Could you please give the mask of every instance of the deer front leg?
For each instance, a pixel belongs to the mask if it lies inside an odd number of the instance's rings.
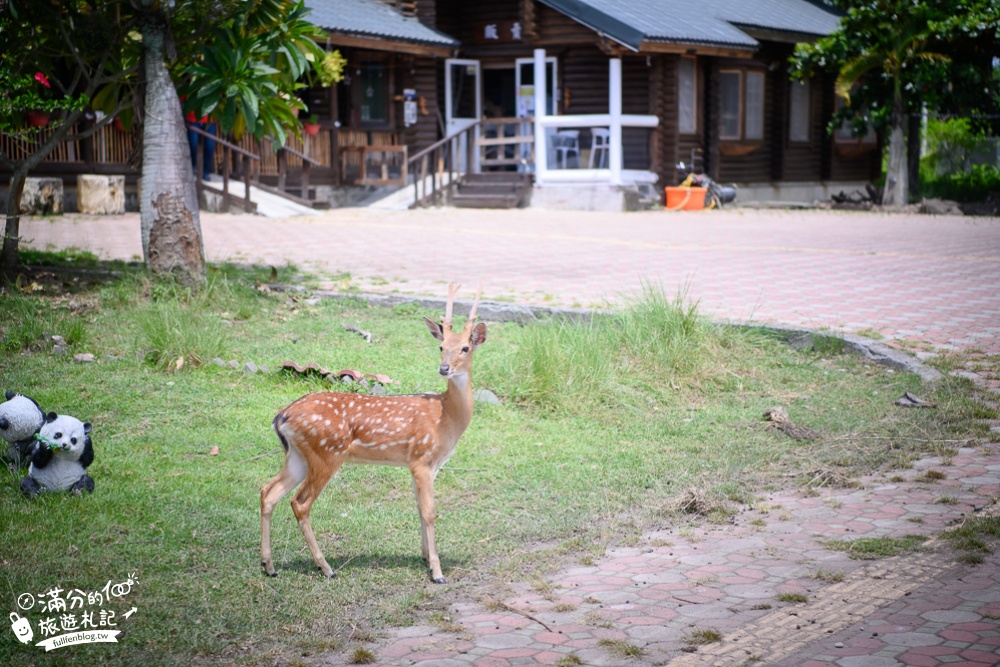
[[[421,514],[421,552],[425,562],[429,562],[429,550],[426,527]],[[413,479],[413,486],[414,496],[418,506],[418,512],[419,514],[420,502],[420,496],[416,481],[416,476]]]
[[[332,578],[335,574],[322,553],[312,530],[309,515],[312,505],[327,483],[335,470],[316,471],[311,467],[302,487],[292,499],[291,506],[307,544],[314,561],[325,577]]]
[[[441,567],[435,540],[434,526],[436,518],[433,491],[434,472],[426,466],[417,468],[411,468],[421,521],[422,541],[422,548],[431,573],[431,578],[434,583],[442,584],[446,583]]]

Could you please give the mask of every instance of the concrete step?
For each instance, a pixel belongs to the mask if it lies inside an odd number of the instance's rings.
[[[501,209],[516,208],[521,205],[522,198],[522,194],[514,192],[498,194],[466,194],[460,191],[452,195],[451,200],[452,205],[459,208],[496,208]]]

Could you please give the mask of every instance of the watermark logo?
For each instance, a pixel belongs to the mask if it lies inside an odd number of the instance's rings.
[[[93,591],[85,591],[78,589],[67,591],[57,586],[36,595],[24,593],[17,597],[17,605],[26,616],[10,612],[11,629],[20,643],[29,644],[36,637],[35,632],[28,614],[32,612],[40,615],[35,626],[41,640],[34,645],[48,651],[68,646],[92,643],[117,643],[117,638],[121,631],[118,627],[119,620],[127,620],[138,610],[134,606],[119,617],[114,607],[120,607],[138,581],[134,572],[123,581],[114,585],[110,579],[103,588]]]

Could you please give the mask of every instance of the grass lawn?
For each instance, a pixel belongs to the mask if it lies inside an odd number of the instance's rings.
[[[611,545],[635,543],[645,530],[706,518],[726,522],[735,507],[776,486],[845,479],[909,462],[921,452],[946,453],[968,439],[984,436],[983,412],[966,381],[948,380],[930,389],[914,378],[829,349],[797,352],[762,330],[716,327],[700,317],[695,308],[650,289],[619,315],[576,325],[553,322],[527,327],[489,323],[489,339],[477,352],[472,384],[492,389],[504,400],[501,406],[478,406],[472,424],[437,480],[437,538],[448,585],[432,585],[420,554],[419,521],[406,469],[347,465],[312,508],[312,526],[337,578],[325,581],[315,567],[285,499],[274,512],[273,541],[277,579],[265,578],[259,564],[259,490],[283,463],[270,423],[277,411],[306,392],[329,389],[329,382],[276,372],[285,359],[390,375],[390,393],[443,391],[437,349],[419,316],[441,317],[409,306],[381,310],[359,301],[316,300],[257,288],[268,271],[213,266],[209,287],[197,295],[119,264],[114,279],[60,273],[30,278],[22,291],[0,294],[0,388],[31,395],[46,409],[93,423],[95,494],[84,497],[49,495],[27,502],[17,489],[22,472],[0,473],[0,591],[5,607],[28,617],[40,642],[42,620],[55,616],[39,606],[50,590],[96,592],[134,576],[129,592],[86,609],[114,611],[120,643],[65,647],[50,652],[17,643],[12,632],[0,632],[0,664],[269,664],[334,647],[360,651],[385,626],[410,624],[457,599],[502,594],[508,581],[535,581],[561,563],[588,562]],[[785,406],[792,420],[821,434],[818,440],[796,441],[762,423],[762,414],[775,404]],[[891,404],[906,390],[939,404],[937,410],[904,410]],[[251,375],[209,363],[215,357],[268,366],[272,372]],[[94,267],[91,258],[45,255],[44,262]],[[70,350],[53,355],[51,335],[63,336]],[[38,600],[29,610],[18,609],[17,598],[28,592]],[[344,323],[372,332],[372,343],[342,327]],[[95,355],[93,364],[73,360],[81,352]]]

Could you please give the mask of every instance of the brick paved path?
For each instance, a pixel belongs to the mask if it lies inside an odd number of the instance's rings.
[[[1000,497],[1000,459],[994,445],[961,450],[949,460],[929,460],[902,474],[904,481],[873,477],[859,490],[829,490],[814,498],[784,492],[741,514],[735,525],[648,534],[640,547],[610,550],[599,563],[552,574],[545,594],[526,588],[496,611],[468,601],[449,610],[461,631],[423,626],[394,630],[375,650],[380,665],[507,667],[515,665],[749,665],[866,667],[1000,664],[1000,557],[991,554],[981,566],[959,565],[943,546],[914,556],[865,563],[824,547],[824,540],[875,536],[932,535]],[[1000,381],[979,359],[1000,353],[1000,220],[822,212],[729,211],[685,214],[598,214],[571,212],[430,210],[395,213],[348,210],[317,218],[274,221],[250,216],[202,215],[207,258],[284,265],[287,261],[332,275],[349,271],[351,285],[367,290],[441,295],[442,281],[485,282],[488,297],[551,305],[612,306],[647,281],[699,300],[703,314],[879,335],[896,344],[918,350],[954,349],[965,353],[982,386],[997,391]],[[25,220],[21,233],[35,248],[78,246],[103,256],[127,259],[141,254],[137,217]],[[688,652],[697,631],[715,631],[724,639]],[[316,664],[344,665],[345,654],[331,653],[311,659]],[[945,474],[939,482],[917,477],[930,467]],[[784,593],[806,596],[807,603],[777,600]],[[643,650],[630,658],[615,652],[632,646]]]
[[[353,284],[365,291],[441,294],[441,282],[453,279],[472,285],[483,278],[487,296],[537,304],[599,306],[637,292],[644,280],[661,285],[670,293],[686,287],[689,297],[700,300],[703,312],[714,316],[876,334],[909,343],[1000,352],[1000,218],[933,217],[823,211],[766,211],[740,210],[678,214],[659,212],[621,214],[523,210],[510,211],[433,209],[403,212],[352,209],[317,218],[275,220],[252,216],[201,215],[206,252],[210,261],[238,260],[283,266],[288,262],[334,274],[350,272]],[[34,218],[23,223],[23,235],[34,248],[76,246],[115,258],[141,257],[138,217],[132,214],[117,218],[68,216],[54,222]]]
[[[672,667],[760,665],[866,667],[949,664],[996,665],[1000,662],[1000,557],[995,553],[979,566],[960,565],[942,544],[925,554],[874,561],[852,560],[846,553],[823,546],[829,540],[935,534],[1000,494],[1000,458],[990,449],[966,448],[947,461],[931,458],[900,474],[904,481],[878,477],[862,479],[863,489],[825,491],[813,498],[794,493],[774,493],[756,508],[741,513],[733,526],[708,526],[686,531],[665,530],[647,534],[641,546],[608,550],[605,560],[593,566],[570,568],[547,579],[552,588],[540,593],[524,586],[520,595],[504,602],[515,610],[488,611],[474,602],[453,606],[449,611],[463,632],[420,626],[398,630],[378,654],[382,665],[506,667],[516,665],[555,665],[573,655],[587,665],[668,665]],[[714,631],[725,637],[688,654],[694,638]],[[614,652],[625,644],[642,648],[643,655],[626,659]],[[942,481],[920,481],[930,469],[944,474]],[[781,594],[804,595],[808,602],[779,601]],[[325,664],[337,665],[343,656],[330,656]]]

